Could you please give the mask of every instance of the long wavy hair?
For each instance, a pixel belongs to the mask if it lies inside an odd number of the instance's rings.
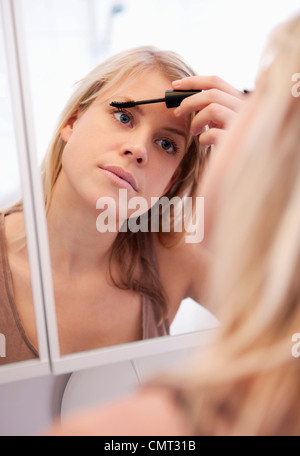
[[[186,373],[176,378],[161,380],[180,389],[196,434],[253,435],[300,435],[300,361],[292,356],[293,334],[300,333],[300,110],[299,76],[300,72],[300,16],[277,28],[267,50],[267,58],[257,80],[257,87],[248,105],[218,153],[225,152],[231,138],[237,138],[234,159],[227,168],[218,192],[211,246],[216,259],[210,271],[207,295],[207,302],[220,318],[221,325],[214,340],[207,349],[196,355]],[[298,90],[296,84],[294,75],[298,75]]]
[[[86,110],[100,94],[105,96],[105,91],[116,86],[126,80],[141,78],[143,73],[150,70],[154,70],[167,77],[170,81],[184,77],[196,75],[194,71],[175,52],[158,50],[157,48],[144,46],[119,53],[99,65],[82,80],[67,104],[61,115],[47,153],[42,164],[43,182],[46,212],[47,212],[51,203],[52,192],[62,167],[62,156],[65,144],[60,134],[61,130],[77,110]],[[120,271],[122,277],[116,281],[110,267],[111,277],[116,285],[123,289],[130,289],[150,298],[156,305],[159,322],[167,315],[167,303],[164,291],[160,281],[158,268],[154,258],[151,233],[139,232],[119,232],[111,251],[110,265],[115,264],[123,265]],[[175,196],[186,196],[195,197],[195,191],[206,159],[207,149],[201,147],[197,138],[190,136],[186,152],[180,165],[181,171],[180,175],[171,187],[165,196],[171,199]],[[178,234],[171,229],[170,233],[158,233],[161,242],[170,246],[180,241]],[[151,224],[151,215],[149,211],[149,224]]]

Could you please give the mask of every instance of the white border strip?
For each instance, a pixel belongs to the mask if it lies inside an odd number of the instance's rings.
[[[41,281],[40,256],[37,238],[37,215],[34,200],[34,195],[41,190],[34,184],[32,170],[37,164],[33,161],[36,157],[31,109],[31,103],[26,75],[26,67],[23,47],[24,43],[21,23],[16,12],[20,5],[15,5],[14,0],[1,0],[3,19],[3,28],[12,105],[16,141],[20,170],[24,211],[30,268],[32,289],[39,349],[39,361],[36,360],[2,366],[0,370],[0,381],[26,378],[50,372],[48,344],[47,338],[43,299],[43,291]]]
[[[213,328],[192,333],[173,336],[165,336],[127,344],[115,346],[63,356],[58,361],[53,364],[54,373],[58,375],[113,363],[125,361],[135,361],[140,358],[145,358],[152,355],[157,355],[177,351],[188,348],[195,349],[207,343],[216,334],[216,328]]]

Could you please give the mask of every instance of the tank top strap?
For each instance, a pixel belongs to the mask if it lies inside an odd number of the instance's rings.
[[[167,318],[163,319],[160,325],[157,323],[158,317],[154,303],[148,298],[142,295],[142,320],[143,340],[151,338],[159,337],[169,335],[169,326]]]

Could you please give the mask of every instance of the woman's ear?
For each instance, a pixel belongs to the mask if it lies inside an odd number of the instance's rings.
[[[72,134],[73,130],[78,118],[78,111],[76,111],[69,119],[65,125],[62,129],[60,133],[60,135],[63,141],[66,143],[68,142]]]
[[[166,194],[169,190],[175,181],[177,180],[180,175],[182,170],[180,166],[179,168],[177,168],[171,179],[165,189],[163,193],[164,194]]]

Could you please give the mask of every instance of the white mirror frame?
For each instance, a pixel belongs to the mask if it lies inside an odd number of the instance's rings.
[[[22,188],[24,211],[31,277],[38,341],[39,359],[13,363],[1,366],[0,371],[0,384],[22,379],[45,375],[50,372],[49,355],[44,306],[44,290],[42,286],[40,259],[40,248],[37,235],[38,218],[36,198],[42,195],[40,180],[36,178],[37,168],[35,150],[30,98],[26,76],[26,64],[22,50],[22,31],[16,13],[17,8],[14,1],[8,0],[1,0],[1,4],[3,19],[3,29],[8,71],[8,75],[11,97],[14,125]]]

